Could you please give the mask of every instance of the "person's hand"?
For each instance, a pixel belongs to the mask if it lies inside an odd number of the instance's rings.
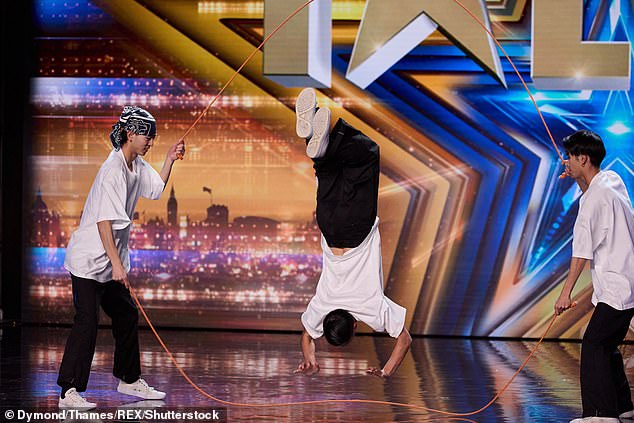
[[[560,174],[559,179],[563,179],[571,176],[570,173],[569,160],[564,160],[563,165],[564,163],[564,171]]]
[[[318,363],[314,360],[304,360],[298,365],[297,369],[292,373],[296,374],[300,373],[309,376],[316,374],[320,371],[320,367]]]
[[[168,159],[172,161],[176,161],[178,159],[183,159],[185,152],[185,147],[184,140],[180,139],[176,144],[172,145],[168,151],[167,156]]]
[[[384,380],[388,378],[389,376],[381,369],[373,367],[366,369],[366,374],[378,377]]]
[[[555,304],[554,307],[556,314],[559,315],[569,308],[571,308],[572,304],[570,296],[562,294],[558,299]]]
[[[125,287],[129,289],[129,284],[128,280],[127,273],[123,266],[119,264],[113,264],[112,277],[112,279],[124,285]]]

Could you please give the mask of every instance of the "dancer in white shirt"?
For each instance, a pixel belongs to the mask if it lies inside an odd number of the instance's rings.
[[[354,335],[357,320],[361,320],[377,332],[386,332],[397,341],[391,356],[382,369],[370,368],[367,373],[381,377],[388,377],[395,372],[409,348],[412,339],[404,326],[406,310],[384,295],[381,249],[377,212],[380,155],[378,145],[340,118],[330,132],[330,110],[326,108],[317,109],[315,90],[308,88],[301,92],[296,103],[297,121],[297,135],[307,140],[307,155],[313,159],[318,184],[316,216],[322,234],[323,270],[315,294],[301,318],[304,329],[301,341],[303,360],[295,372],[311,374],[320,370],[316,357],[314,339],[324,336],[331,345],[345,346]]]
[[[62,390],[59,400],[59,408],[90,409],[97,405],[87,401],[78,393],[86,390],[95,347],[100,306],[112,320],[112,328],[115,344],[113,375],[120,380],[117,391],[146,399],[162,399],[166,394],[151,387],[141,378],[138,332],[138,315],[137,308],[130,295],[127,275],[130,269],[128,242],[133,214],[139,197],[158,200],[168,180],[174,162],[185,153],[184,142],[178,142],[169,149],[162,169],[159,174],[142,158],[153,145],[156,134],[156,123],[154,117],[142,108],[126,106],[109,136],[114,148],[99,170],[86,200],[79,227],[73,234],[67,247],[65,267],[71,274],[74,307],[76,312],[73,327],[67,341],[57,381]]]
[[[596,307],[583,337],[580,370],[583,417],[570,422],[617,422],[621,419],[632,419],[634,414],[629,385],[624,371],[623,360],[618,348],[626,336],[634,310],[634,211],[626,188],[620,176],[613,171],[601,171],[600,166],[606,154],[603,142],[597,134],[584,130],[566,137],[563,142],[569,158],[566,162],[566,173],[576,180],[583,193],[579,202],[579,209],[573,232],[572,256],[569,273],[560,296],[555,305],[555,311],[559,314],[571,306],[571,292],[587,261],[590,261],[593,290],[592,302]]]

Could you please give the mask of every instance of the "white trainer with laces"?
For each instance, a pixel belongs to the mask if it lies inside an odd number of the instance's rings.
[[[630,410],[619,415],[619,419],[624,420],[634,420],[634,410]]]
[[[312,137],[313,133],[313,118],[316,112],[317,101],[316,100],[316,93],[314,89],[310,88],[304,88],[299,95],[296,101],[295,109],[296,111],[296,132],[299,137],[307,139]]]
[[[308,143],[306,148],[306,152],[309,157],[313,159],[323,157],[329,144],[330,129],[331,111],[327,108],[320,108],[316,113],[313,120],[313,134]]]
[[[165,398],[166,393],[159,391],[148,385],[144,379],[141,378],[134,383],[128,384],[121,380],[116,390],[121,393],[134,396],[145,399],[152,400],[160,400]]]
[[[69,409],[82,410],[84,411],[94,409],[97,405],[84,399],[76,390],[74,387],[68,390],[63,398],[60,397],[58,403],[58,407],[62,409]]]

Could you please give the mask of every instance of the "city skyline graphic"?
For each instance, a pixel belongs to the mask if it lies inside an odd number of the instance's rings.
[[[581,193],[571,179],[558,180],[562,167],[525,91],[509,64],[501,61],[507,87],[503,87],[439,30],[431,35],[364,90],[345,79],[366,1],[332,0],[332,85],[317,90],[318,101],[374,140],[382,148],[379,211],[386,295],[407,308],[406,325],[413,334],[539,337],[550,320],[570,260],[572,232]],[[321,266],[318,230],[314,222],[315,176],[303,142],[295,136],[294,100],[301,88],[286,88],[262,76],[262,55],[257,55],[186,139],[187,156],[177,163],[160,201],[140,200],[132,233],[132,275],[159,324],[207,327],[300,330],[299,316],[314,292]],[[69,277],[62,269],[64,241],[78,222],[84,200],[98,169],[111,150],[108,134],[124,105],[134,104],[148,109],[157,119],[159,137],[145,159],[158,170],[170,145],[175,143],[263,37],[263,2],[223,1],[219,2],[147,0],[130,2],[82,1],[68,3],[39,1],[36,10],[38,65],[32,83],[31,199],[40,191],[48,214],[33,212],[24,320],[66,322],[71,320]],[[492,30],[519,68],[557,142],[577,129],[593,129],[602,135],[609,153],[602,167],[618,172],[634,196],[634,151],[631,139],[634,117],[630,91],[589,90],[575,91],[536,90],[531,79],[531,1],[487,1]],[[590,0],[583,3],[582,37],[586,42],[631,41],[634,22],[632,2]],[[586,270],[573,293],[579,306],[558,319],[549,336],[579,339],[592,312],[590,276]],[[168,205],[173,187],[178,211],[169,215]]]

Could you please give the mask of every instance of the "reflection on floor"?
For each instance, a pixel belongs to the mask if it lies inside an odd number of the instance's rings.
[[[415,339],[411,350],[397,374],[385,382],[364,374],[365,368],[385,362],[394,342],[388,337],[358,336],[347,348],[334,348],[321,341],[317,343],[318,356],[322,369],[318,375],[310,377],[292,374],[300,359],[299,335],[285,334],[213,332],[164,330],[160,333],[178,361],[197,384],[210,393],[223,399],[253,403],[284,402],[323,399],[372,399],[417,404],[439,409],[466,412],[480,408],[504,385],[527,355],[534,342],[445,339]],[[578,372],[580,345],[576,343],[545,343],[505,394],[490,408],[466,421],[487,422],[563,422],[580,415]],[[3,329],[0,344],[0,403],[5,407],[33,407],[56,410],[58,390],[56,378],[69,328],[24,327]],[[229,421],[356,422],[397,422],[465,421],[394,406],[355,404],[330,404],[285,408],[228,408]],[[220,406],[198,393],[180,376],[150,332],[143,329],[141,333],[142,366],[145,378],[154,386],[169,393],[165,401],[147,406],[212,408]],[[116,382],[112,375],[113,341],[108,328],[100,329],[86,399],[98,404],[98,410],[107,410],[134,402],[134,398],[116,392]],[[625,346],[625,358],[630,355],[632,346]],[[627,369],[628,376],[633,376],[634,369]]]

